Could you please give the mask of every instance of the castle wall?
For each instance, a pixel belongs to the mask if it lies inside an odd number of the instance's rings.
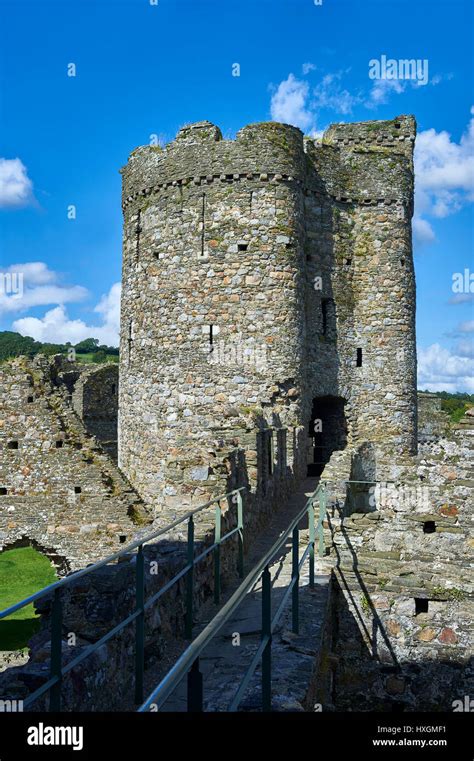
[[[147,519],[140,499],[88,432],[72,408],[66,386],[57,384],[58,369],[54,362],[40,357],[33,362],[22,358],[0,365],[0,551],[29,540],[44,551],[63,568],[77,569],[117,550],[123,541],[131,541],[138,528],[132,519],[133,515]]]

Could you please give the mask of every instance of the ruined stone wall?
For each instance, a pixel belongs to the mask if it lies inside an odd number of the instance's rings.
[[[34,543],[54,560],[70,569],[77,569],[118,549],[121,543],[131,540],[142,521],[149,521],[140,499],[87,430],[72,408],[68,387],[59,381],[60,370],[55,361],[39,357],[34,362],[22,358],[0,365],[0,550],[28,541]]]
[[[421,445],[418,460],[396,470],[396,482],[379,483],[366,502],[347,504],[344,495],[338,494],[338,507],[333,499],[328,522],[328,541],[332,546],[330,553],[336,564],[332,616],[327,625],[329,642],[325,661],[331,675],[323,702],[337,710],[453,711],[453,702],[471,694],[474,687],[472,640],[472,622],[474,611],[474,589],[471,566],[473,541],[471,532],[474,486],[474,427],[465,425],[437,442]]]
[[[418,436],[420,441],[424,443],[433,442],[440,438],[449,429],[449,416],[442,410],[441,403],[442,399],[434,394],[423,392],[417,393],[418,411]]]
[[[304,475],[313,399],[332,395],[345,400],[349,441],[385,441],[401,453],[416,449],[416,410],[414,308],[415,301],[410,222],[412,212],[414,119],[401,116],[393,121],[331,127],[320,145],[304,139],[299,129],[274,123],[252,124],[239,132],[235,141],[223,141],[218,128],[206,121],[184,128],[165,150],[149,145],[133,151],[123,173],[124,224],[119,455],[120,465],[141,494],[155,504],[181,504],[202,499],[209,491],[222,490],[229,482],[228,453],[236,446],[256,451],[259,430],[270,425],[296,431],[298,442],[287,462],[292,476]],[[362,351],[362,367],[357,367],[357,349]]]
[[[118,364],[110,362],[104,365],[93,367],[83,371],[74,385],[72,396],[72,404],[75,411],[83,422],[88,432],[97,438],[106,452],[116,461],[117,457],[118,387],[119,383]]]

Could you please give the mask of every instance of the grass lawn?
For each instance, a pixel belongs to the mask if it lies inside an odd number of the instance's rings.
[[[0,554],[0,611],[46,586],[56,579],[55,571],[47,557],[38,552],[32,547],[24,547],[6,551]],[[21,609],[6,619],[0,620],[0,651],[7,650],[18,650],[26,647],[28,641],[39,627],[39,620],[34,611],[33,603]]]
[[[79,363],[93,363],[93,353],[76,353],[76,361]],[[111,362],[118,363],[119,359],[118,355],[107,355],[106,361],[100,364],[105,364],[103,363]],[[99,362],[98,365],[99,366]]]

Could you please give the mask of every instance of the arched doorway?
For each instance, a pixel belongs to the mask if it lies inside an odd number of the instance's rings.
[[[309,458],[308,467],[308,476],[319,476],[322,472],[334,451],[344,449],[347,443],[347,424],[344,409],[346,400],[341,397],[327,395],[322,397],[316,397],[313,401],[312,411],[309,426],[309,435],[312,441],[312,451]]]

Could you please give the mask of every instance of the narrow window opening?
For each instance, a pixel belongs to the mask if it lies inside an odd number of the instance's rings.
[[[248,249],[248,244],[244,243],[239,243],[238,246],[238,251],[247,251]]]
[[[205,225],[206,203],[206,195],[204,192],[202,195],[201,222],[201,235],[200,258],[206,258],[205,239]]]
[[[140,235],[142,231],[141,222],[141,210],[138,210],[137,217],[137,223],[135,228],[136,240],[136,260],[138,260],[140,252]]]
[[[116,393],[116,384],[112,384],[111,389],[112,396],[113,395],[117,394]]]
[[[17,450],[18,448],[18,441],[9,441],[7,444],[7,448],[13,450]]]
[[[34,397],[32,396],[28,396],[27,399],[27,403],[33,403],[34,399]]]
[[[63,447],[63,440],[57,440],[56,443],[56,448],[58,448],[58,449]]]
[[[74,493],[76,494],[80,494],[82,492],[82,488],[79,486],[75,486],[74,489]]]
[[[348,258],[344,260],[346,261],[344,262],[346,266],[350,266],[352,263],[352,259]]]
[[[435,533],[436,529],[436,525],[435,521],[425,521],[423,524],[423,533],[428,534],[430,534]]]
[[[273,473],[273,431],[269,431],[266,438],[267,458],[267,465],[268,475],[272,475]]]
[[[119,536],[119,542],[120,544],[124,544],[126,540],[126,535],[122,535],[124,534],[120,535]]]
[[[363,366],[362,365],[362,348],[357,348],[356,362],[356,366],[359,367]]]
[[[404,266],[405,264],[405,259],[403,258],[401,258],[400,261],[401,266]]]
[[[129,322],[128,331],[128,337],[127,341],[128,347],[128,364],[129,366],[131,361],[132,341],[132,321]]]
[[[328,326],[328,310],[331,299],[322,299],[321,305],[322,309],[322,334],[327,336]]]
[[[7,488],[3,487],[0,487],[0,495],[3,496],[7,494]]]
[[[427,613],[428,611],[428,603],[429,603],[428,599],[424,598],[415,598],[415,615],[418,615],[422,613]]]

